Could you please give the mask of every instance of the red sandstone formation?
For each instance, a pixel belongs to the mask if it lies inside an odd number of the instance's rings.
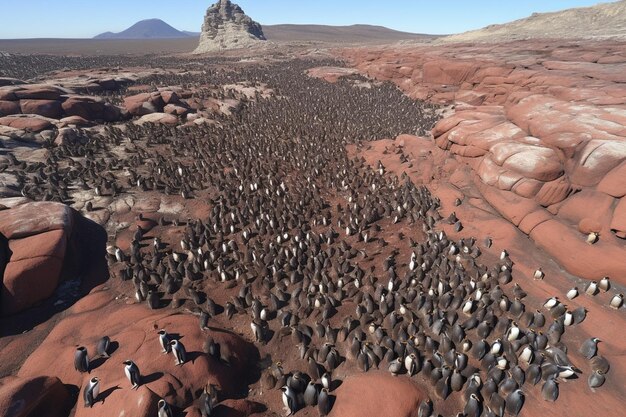
[[[365,75],[380,80],[391,80],[412,97],[455,106],[431,131],[437,146],[471,169],[471,179],[484,201],[552,256],[571,273],[591,280],[607,276],[625,283],[626,269],[626,224],[625,220],[626,170],[626,86],[626,43],[567,43],[557,49],[547,42],[533,41],[494,45],[405,46],[394,48],[358,48],[341,50],[339,54]],[[599,234],[599,240],[593,246],[585,242],[591,230]]]

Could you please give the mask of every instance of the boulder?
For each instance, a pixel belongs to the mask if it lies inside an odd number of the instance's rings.
[[[250,18],[244,12],[238,5],[232,3],[228,0],[220,0],[207,9],[202,27],[199,44],[194,53],[203,53],[234,48],[241,48],[253,46],[266,39],[263,33],[261,25]]]
[[[175,91],[167,90],[163,90],[165,91],[160,91],[160,95],[163,101],[166,105],[169,104],[179,104],[180,102],[180,98],[176,92]]]
[[[8,417],[65,417],[71,407],[70,402],[70,395],[67,389],[58,378],[39,376],[31,378],[7,377],[0,379],[0,415]]]
[[[0,220],[0,233],[8,242],[7,262],[2,277],[1,306],[3,315],[11,315],[27,309],[52,296],[62,278],[62,272],[68,241],[73,229],[74,213],[68,206],[58,203],[38,202],[40,203],[26,203],[11,209],[3,210]]]
[[[61,94],[63,94],[68,91],[55,86],[44,84],[31,84],[29,85],[24,85],[14,91],[15,96],[19,99],[57,100],[60,98]]]
[[[162,113],[152,113],[143,116],[136,121],[137,124],[142,124],[149,123],[171,125],[178,125],[178,118],[172,114]]]
[[[393,376],[387,372],[375,371],[366,373],[349,376],[343,382],[332,394],[337,396],[329,417],[416,417],[418,408],[421,401],[426,399],[427,395],[410,379],[402,376]]]
[[[21,112],[20,107],[18,102],[14,101],[12,101],[0,100],[0,117],[14,114],[18,114]]]
[[[150,310],[145,304],[129,304],[126,300],[118,298],[114,292],[97,289],[70,307],[65,316],[26,360],[17,375],[23,378],[42,375],[59,378],[64,384],[77,385],[81,390],[92,376],[97,376],[102,380],[101,394],[93,408],[85,408],[80,405],[76,408],[76,417],[115,416],[122,414],[140,417],[155,416],[154,408],[159,398],[164,398],[169,404],[182,409],[190,407],[198,394],[208,382],[215,384],[222,398],[232,398],[245,389],[258,355],[256,348],[235,334],[213,327],[204,333],[199,327],[197,317],[189,314],[178,314],[169,309]],[[89,352],[94,352],[97,341],[104,334],[108,335],[116,347],[110,359],[94,361],[91,374],[79,374],[73,367],[73,355],[76,345],[85,345]],[[160,327],[180,338],[188,354],[188,361],[181,366],[177,366],[171,354],[162,354],[157,331]],[[119,362],[132,357],[141,371],[144,381],[138,390],[132,390]],[[220,345],[224,358],[218,359],[207,355],[201,350],[208,334]]]
[[[124,106],[132,116],[141,116],[162,111],[165,104],[160,94],[158,92],[154,93],[142,93],[124,98]]]
[[[29,132],[39,132],[53,127],[53,124],[51,120],[42,116],[34,115],[13,115],[11,116],[0,117],[0,125],[8,126],[14,128],[23,130]]]
[[[74,213],[72,209],[64,204],[51,202],[32,202],[20,204],[8,210],[4,210],[0,219],[0,234],[4,235],[7,239],[18,239],[54,230],[64,230],[69,233],[72,231]],[[0,204],[4,201],[0,199]]]
[[[105,102],[101,99],[88,96],[71,96],[65,100],[62,105],[63,110],[67,116],[78,116],[87,120],[101,120],[109,122],[120,120],[121,114],[120,109],[110,104]]]
[[[190,110],[187,108],[182,106],[171,104],[167,104],[164,108],[164,112],[168,114],[179,116],[186,114]]]
[[[62,109],[60,101],[55,100],[30,99],[25,99],[20,101],[21,112],[27,114],[35,114],[51,118],[59,118],[62,113]]]

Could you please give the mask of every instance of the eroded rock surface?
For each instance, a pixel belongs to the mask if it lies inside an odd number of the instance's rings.
[[[266,39],[264,35],[260,24],[254,21],[248,16],[244,12],[237,4],[233,4],[228,0],[220,0],[208,8],[204,20],[202,27],[199,44],[194,53],[203,53],[235,48],[244,48],[257,45]]]
[[[623,217],[625,185],[622,180],[626,155],[626,89],[623,78],[626,65],[620,57],[626,60],[626,45],[615,41],[600,45],[590,43],[566,44],[556,50],[548,43],[535,41],[487,46],[450,45],[445,47],[408,46],[390,50],[370,48],[343,50],[342,55],[364,74],[380,80],[391,80],[412,97],[454,105],[454,109],[436,125],[432,132],[436,144],[472,169],[476,175],[473,179],[484,200],[550,254],[571,273],[590,279],[606,276],[622,281],[626,273],[626,264],[617,260],[626,257],[626,247]],[[580,223],[597,223],[598,242],[592,245],[586,243],[590,231],[579,229]]]

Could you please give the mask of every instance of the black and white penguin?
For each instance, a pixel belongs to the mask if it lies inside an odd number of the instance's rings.
[[[173,412],[171,408],[167,402],[163,399],[158,400],[158,417],[173,417]]]
[[[584,341],[579,350],[579,351],[586,359],[590,359],[594,357],[596,355],[597,351],[597,344],[601,340],[595,337],[593,337]]]
[[[167,332],[163,329],[162,329],[158,331],[159,337],[159,342],[162,348],[162,352],[166,354],[170,352],[171,351],[171,347],[170,343],[171,341],[170,337]]]
[[[186,361],[186,351],[184,346],[180,341],[176,340],[172,340],[170,343],[172,351],[175,357],[177,365],[182,366]]]
[[[131,360],[127,360],[122,363],[125,365],[125,372],[126,376],[130,382],[133,389],[137,389],[141,383],[141,375],[139,369],[135,363]]]
[[[96,353],[97,357],[108,358],[109,356],[108,349],[109,351],[110,343],[110,338],[107,336],[103,336],[98,342],[96,346]]]
[[[295,391],[287,385],[286,385],[281,388],[282,392],[282,400],[285,407],[288,412],[287,416],[294,414],[297,410],[297,399]]]
[[[323,387],[318,397],[318,409],[320,416],[327,416],[331,409],[331,400],[327,389]]]
[[[82,373],[89,372],[89,361],[87,348],[83,346],[78,346],[74,354],[74,363],[75,369]]]
[[[317,388],[313,380],[310,380],[305,389],[304,394],[303,396],[305,405],[310,406],[315,406],[317,403],[317,396],[318,398]]]
[[[85,387],[83,392],[83,396],[85,407],[89,407],[89,408],[93,407],[94,403],[95,403],[100,391],[99,381],[100,383],[99,377],[93,377]]]

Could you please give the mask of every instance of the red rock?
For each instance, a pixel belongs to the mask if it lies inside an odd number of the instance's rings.
[[[58,100],[64,91],[55,86],[42,84],[34,84],[32,85],[24,85],[19,87],[23,87],[14,91],[15,95],[18,99],[30,99],[53,100]]]
[[[568,179],[564,176],[563,176],[553,181],[543,183],[540,190],[535,194],[535,201],[545,207],[561,202],[571,193],[571,185]]]
[[[598,221],[588,217],[584,217],[578,224],[578,229],[581,233],[586,234],[593,232],[599,233],[602,228],[602,224]]]
[[[0,117],[0,125],[7,126],[31,132],[39,132],[48,129],[52,128],[52,123],[47,119],[42,117],[29,115],[14,115],[10,116]]]
[[[2,295],[2,315],[10,315],[22,311],[50,297],[54,292],[59,283],[60,275],[67,244],[67,236],[63,230],[55,230],[21,239],[9,240],[9,246],[12,253],[10,260],[4,272]]]
[[[86,127],[93,126],[94,123],[79,116],[70,116],[60,119],[61,125],[62,126],[69,126]]]
[[[0,117],[20,113],[20,107],[18,103],[19,102],[12,101],[8,101],[0,100]]]
[[[47,117],[52,118],[59,118],[62,112],[61,103],[56,100],[24,99],[26,100],[20,100],[20,104],[21,112],[25,114],[36,114]]]
[[[600,182],[597,187],[597,190],[605,193],[617,198],[620,198],[626,195],[626,162],[623,163],[610,171]]]
[[[28,358],[18,372],[18,376],[27,378],[34,374],[58,377],[63,383],[75,385],[81,389],[91,376],[98,376],[103,383],[99,401],[90,409],[80,406],[76,407],[76,416],[105,416],[118,415],[125,410],[133,410],[133,416],[149,417],[154,415],[154,407],[158,398],[163,398],[171,404],[182,409],[190,407],[194,397],[208,383],[214,383],[223,397],[228,398],[238,394],[246,384],[250,367],[256,363],[259,354],[254,347],[235,334],[215,328],[204,333],[199,327],[197,317],[189,314],[178,314],[169,309],[151,310],[144,304],[128,304],[111,292],[96,290],[76,303]],[[77,344],[85,345],[90,352],[94,352],[96,343],[104,333],[119,346],[109,359],[102,362],[89,374],[79,374],[73,367],[73,353]],[[188,353],[189,361],[182,366],[176,366],[172,354],[162,354],[155,326],[180,335]],[[142,386],[136,391],[132,390],[121,368],[120,361],[131,357],[141,370],[144,380]],[[220,346],[223,353],[230,350],[230,366],[203,353],[202,347],[209,333]],[[143,398],[141,404],[137,398]]]
[[[189,109],[185,107],[177,105],[171,104],[167,104],[164,108],[164,112],[168,114],[179,116],[183,115],[189,112]]]
[[[141,93],[139,94],[124,98],[124,106],[132,116],[140,116],[163,111],[164,103],[159,93]]]
[[[0,414],[9,417],[65,417],[69,408],[70,395],[65,386],[56,378],[51,378],[39,376],[32,378],[7,377],[0,380]]]
[[[621,198],[618,203],[614,210],[613,216],[610,225],[610,230],[618,236],[619,238],[624,239],[626,238],[626,198]]]
[[[120,120],[121,116],[120,110],[116,107],[104,102],[105,101],[88,96],[71,96],[61,105],[66,115],[71,116],[79,116],[87,120],[102,120],[110,122]]]
[[[609,276],[621,282],[626,273],[626,265],[623,261],[624,257],[623,243],[619,245],[612,244],[608,236],[600,236],[600,240],[594,245],[586,244],[586,235],[582,234],[556,219],[552,219],[541,223],[534,228],[530,235],[537,245],[559,261],[561,265],[573,274],[591,279],[599,279],[605,276]]]
[[[378,417],[382,416],[397,417],[412,417],[417,416],[417,412],[420,402],[428,397],[411,379],[401,376],[395,377],[387,372],[375,371],[346,377],[341,386],[332,393],[337,397],[329,417]]]
[[[464,81],[471,78],[475,74],[479,67],[477,63],[471,61],[451,60],[440,58],[425,62],[422,67],[423,73],[423,82],[430,83],[452,85],[459,85]]]
[[[172,114],[160,113],[152,113],[143,116],[136,121],[137,124],[152,123],[158,124],[173,125],[173,126],[178,124],[178,118]]]
[[[576,225],[584,218],[588,218],[593,219],[607,226],[610,220],[613,206],[615,201],[613,197],[603,193],[588,189],[585,189],[577,193],[575,193],[564,201],[561,205],[558,211],[559,218],[566,220]]]
[[[179,104],[180,102],[180,98],[176,92],[167,90],[165,91],[161,91],[160,94],[161,98],[165,104]]]
[[[0,217],[0,234],[4,235],[7,239],[17,239],[54,230],[65,230],[68,234],[71,233],[73,222],[73,212],[71,208],[61,203],[45,202],[33,202],[19,205],[7,211],[3,211]]]

